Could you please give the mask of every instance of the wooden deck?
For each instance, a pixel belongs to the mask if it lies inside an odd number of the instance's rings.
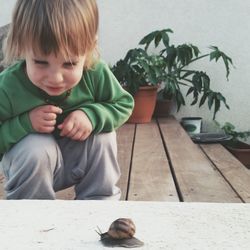
[[[178,201],[191,202],[224,202],[233,203],[250,202],[250,171],[244,166],[222,146],[219,144],[194,144],[187,134],[180,125],[173,117],[155,120],[148,124],[125,124],[117,131],[118,151],[118,160],[120,164],[122,172],[121,178],[118,184],[122,191],[122,200],[141,201],[167,201],[174,202]],[[57,193],[57,199],[73,199],[74,195],[72,188]],[[0,177],[0,182],[4,181]]]
[[[122,199],[127,200],[174,201],[197,202],[250,202],[250,171],[244,166],[220,144],[204,144],[198,145],[193,143],[189,136],[174,118],[170,117],[153,121],[148,124],[126,124],[118,130],[118,136],[119,160],[122,170],[122,177],[119,183],[123,193]]]

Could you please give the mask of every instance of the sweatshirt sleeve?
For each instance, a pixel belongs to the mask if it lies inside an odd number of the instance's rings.
[[[94,129],[93,133],[105,132],[109,132],[114,130],[121,126],[124,122],[125,123],[131,114],[134,106],[134,101],[132,96],[128,92],[123,89],[109,68],[104,62],[100,62],[96,67],[93,72],[89,73],[87,81],[92,84],[93,94],[95,99],[95,103],[85,104],[83,105],[82,109],[86,114],[89,118],[91,122]]]
[[[12,117],[12,110],[11,103],[8,98],[4,91],[0,89],[0,140],[0,160],[2,155],[21,139],[29,133],[34,131],[33,130],[33,129],[29,119],[29,116],[27,112],[19,115],[17,116]]]

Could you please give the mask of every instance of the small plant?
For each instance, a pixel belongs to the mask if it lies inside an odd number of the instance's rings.
[[[225,122],[225,123],[221,128],[225,133],[226,134],[232,136],[232,141],[242,140],[246,141],[247,139],[250,135],[250,131],[245,131],[239,132],[234,129],[236,129],[234,125],[229,122]],[[219,126],[220,126],[218,122],[215,123]]]

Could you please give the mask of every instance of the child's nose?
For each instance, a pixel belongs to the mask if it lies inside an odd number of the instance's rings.
[[[48,81],[52,83],[59,83],[63,81],[63,76],[61,72],[57,71],[51,71],[48,76]]]

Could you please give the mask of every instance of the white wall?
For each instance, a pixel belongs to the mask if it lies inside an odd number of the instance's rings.
[[[248,49],[250,42],[250,1],[242,0],[135,0],[97,0],[99,5],[100,17],[99,42],[102,57],[109,63],[113,63],[125,55],[126,51],[131,48],[136,47],[139,41],[143,36],[152,31],[157,29],[170,28],[174,30],[171,40],[177,43],[192,43],[198,46],[202,52],[207,52],[210,45],[216,45],[233,59],[235,67],[231,72],[229,82],[225,81],[223,63],[218,63],[207,64],[206,59],[202,65],[206,67],[206,73],[210,74],[212,83],[214,90],[222,92],[230,106],[230,111],[222,107],[217,116],[217,120],[222,123],[229,121],[236,125],[239,130],[245,130],[250,129],[250,102],[248,98],[250,91],[250,81],[249,58],[250,54]],[[206,107],[201,108],[186,106],[180,112],[176,114],[178,118],[189,115],[198,116],[202,116],[207,124],[212,118],[212,112],[208,112]],[[0,26],[10,21],[10,14],[16,0],[0,0]]]

